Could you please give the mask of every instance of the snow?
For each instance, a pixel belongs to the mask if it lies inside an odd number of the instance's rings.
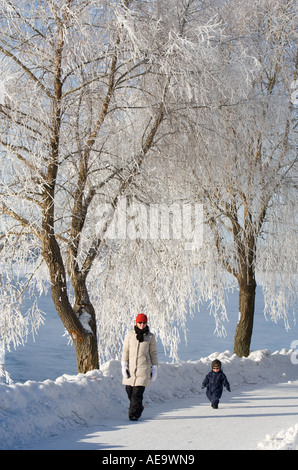
[[[76,375],[73,347],[68,345],[61,322],[47,298],[42,298],[43,311],[47,312],[45,324],[40,329],[35,341],[30,341],[23,347],[6,354],[6,368],[14,382],[10,384],[0,383],[0,449],[50,449],[130,451],[145,450],[184,450],[190,452],[201,449],[252,450],[298,450],[298,347],[298,334],[296,324],[287,333],[283,325],[265,321],[262,311],[263,303],[259,292],[256,303],[256,318],[252,346],[255,350],[246,358],[239,358],[231,353],[237,312],[237,295],[231,298],[229,306],[230,320],[227,324],[227,338],[214,335],[214,321],[207,311],[201,311],[197,318],[188,320],[189,339],[187,345],[181,341],[181,362],[170,363],[159,344],[159,357],[160,361],[157,380],[144,391],[145,408],[141,418],[137,423],[127,420],[128,403],[121,377],[121,363],[117,360],[111,360],[102,365],[100,370]],[[210,369],[211,362],[216,356],[220,359],[231,386],[231,394],[224,390],[218,411],[212,409],[201,387],[202,381]]]
[[[193,450],[204,449],[258,449],[262,450],[277,449],[298,449],[298,393],[297,366],[290,360],[295,352],[283,350],[272,353],[267,350],[260,350],[251,353],[248,358],[239,358],[228,351],[212,354],[199,360],[176,363],[161,363],[158,372],[158,379],[145,390],[145,409],[139,422],[133,423],[128,420],[127,413],[128,403],[121,380],[121,361],[112,360],[103,365],[100,370],[78,375],[63,375],[55,380],[29,381],[9,385],[0,383],[0,449],[98,449],[103,450],[174,449]],[[201,389],[201,384],[210,367],[211,362],[216,356],[221,360],[232,389],[231,393],[224,391],[218,410],[213,410],[205,396],[205,391]]]

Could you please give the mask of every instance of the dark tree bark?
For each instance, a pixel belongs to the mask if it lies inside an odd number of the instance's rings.
[[[236,329],[234,340],[234,354],[240,357],[247,357],[250,352],[250,347],[253,329],[255,306],[256,283],[253,278],[251,284],[247,285],[246,281],[243,282],[239,281],[239,313],[240,317]]]

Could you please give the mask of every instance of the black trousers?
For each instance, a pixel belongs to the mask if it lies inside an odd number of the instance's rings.
[[[143,395],[145,390],[145,386],[126,386],[126,391],[130,402],[129,413],[129,418],[134,418],[138,419],[141,415],[143,411],[144,408],[142,403],[143,399]]]

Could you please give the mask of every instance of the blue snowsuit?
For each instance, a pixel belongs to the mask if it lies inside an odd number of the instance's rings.
[[[230,390],[230,386],[226,376],[221,370],[215,373],[212,369],[206,376],[202,384],[202,387],[207,387],[206,394],[212,405],[218,405],[220,399],[222,395],[224,385],[229,392]]]

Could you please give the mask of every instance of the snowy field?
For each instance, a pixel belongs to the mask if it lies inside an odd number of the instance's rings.
[[[113,360],[103,364],[100,371],[94,371],[84,375],[76,375],[73,347],[68,345],[60,321],[55,315],[48,298],[43,299],[47,318],[35,342],[29,341],[26,346],[6,355],[6,367],[13,381],[12,385],[0,384],[0,449],[51,449],[128,451],[139,450],[198,450],[202,449],[249,450],[298,450],[298,359],[298,329],[293,323],[290,332],[285,331],[282,324],[274,324],[265,320],[262,314],[262,299],[259,290],[252,352],[248,358],[241,359],[232,354],[234,331],[237,319],[237,297],[232,295],[229,307],[230,321],[227,325],[227,338],[218,338],[213,335],[214,324],[204,307],[197,317],[188,321],[189,339],[187,345],[181,342],[180,362],[173,363],[164,355],[160,344],[160,364],[157,381],[145,390],[145,409],[141,419],[136,423],[130,422],[127,417],[128,403],[121,380],[121,369],[119,360]],[[218,410],[212,410],[200,385],[210,368],[210,363],[215,357],[219,357],[231,385],[231,393],[224,391]]]

